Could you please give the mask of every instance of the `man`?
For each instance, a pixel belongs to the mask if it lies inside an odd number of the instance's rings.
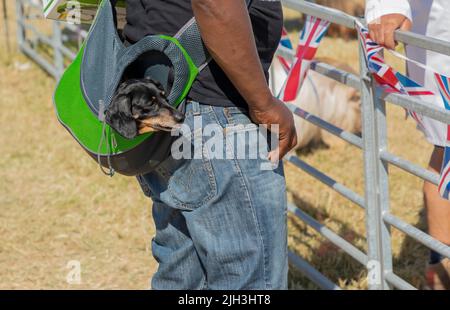
[[[253,159],[243,158],[221,159],[211,158],[207,150],[203,149],[200,159],[175,159],[171,156],[153,172],[138,178],[145,193],[152,198],[156,235],[152,242],[153,255],[160,265],[152,280],[152,288],[157,289],[287,289],[287,245],[285,181],[281,164],[277,169],[261,170],[261,165],[279,159],[297,144],[293,116],[283,103],[272,96],[267,83],[268,70],[281,36],[283,19],[280,1],[253,0],[248,10],[244,0],[223,1],[207,0],[128,0],[127,5],[127,23],[124,29],[124,37],[130,43],[134,43],[146,35],[155,34],[173,35],[195,15],[203,40],[213,59],[196,80],[188,96],[185,124],[194,131],[195,118],[201,119],[202,129],[209,125],[220,125],[227,136],[233,133],[233,128],[252,123],[268,125],[279,125],[279,147],[271,151],[267,158]],[[253,150],[258,147],[257,141],[246,139],[241,147]],[[206,142],[203,134],[193,131],[194,140]]]
[[[366,18],[369,25],[370,36],[374,41],[391,49],[395,48],[394,31],[398,29],[406,30],[443,40],[450,41],[450,9],[448,0],[366,0]],[[428,229],[431,236],[450,246],[450,202],[440,197],[437,186],[426,181],[423,188],[425,205],[427,210]],[[427,139],[434,147],[429,164],[429,169],[434,172],[439,173],[443,162],[444,147],[447,139],[447,125],[423,116],[422,121],[424,125],[424,133]],[[427,285],[432,289],[450,289],[450,259],[442,257],[439,253],[431,251],[429,263],[426,272]],[[411,46],[407,46],[408,57],[427,65],[450,77],[450,57]],[[436,86],[432,72],[427,72],[416,65],[408,63],[408,73],[412,78],[437,94],[440,93]],[[422,98],[432,104],[445,109],[441,96],[437,95],[432,97],[428,96]]]

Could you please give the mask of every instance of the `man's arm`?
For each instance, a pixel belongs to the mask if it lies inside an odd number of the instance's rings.
[[[267,84],[257,51],[251,23],[245,1],[241,0],[224,1],[220,0],[192,0],[192,7],[204,42],[210,53],[249,105],[250,115],[255,123],[267,125],[279,125],[279,150],[273,151],[269,156],[273,161],[282,157],[297,144],[295,128],[292,114],[284,103],[273,97]]]
[[[406,31],[411,29],[411,23],[412,19],[411,8],[408,0],[366,0],[366,20],[369,25],[369,30],[370,36],[374,41],[391,49],[394,49],[396,45],[394,38],[394,34],[395,30],[400,29]]]

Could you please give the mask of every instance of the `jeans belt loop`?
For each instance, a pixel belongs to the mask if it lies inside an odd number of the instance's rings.
[[[201,115],[200,106],[200,104],[198,102],[194,101],[192,101],[192,105],[193,115],[197,115],[195,116]]]

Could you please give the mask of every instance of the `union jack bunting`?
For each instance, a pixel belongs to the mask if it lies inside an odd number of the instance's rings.
[[[438,188],[439,190],[440,195],[444,198],[448,200],[450,197],[449,193],[450,191],[450,152],[449,147],[446,147],[445,150],[444,154],[443,165],[441,171],[440,179]]]
[[[379,53],[382,49],[383,51],[383,47],[379,45],[370,38],[368,30],[360,25],[358,25],[358,32],[361,40],[364,44],[364,50],[366,57],[366,58],[370,58],[373,55]]]
[[[384,48],[375,42],[370,38],[368,30],[358,24],[358,30],[361,41],[363,45],[363,49],[365,54],[369,71],[372,73],[379,86],[383,88],[385,92],[392,92],[412,96],[421,96],[434,95],[434,93],[428,90],[418,83],[406,76],[398,72],[386,63],[380,53]],[[420,115],[413,111],[407,111],[420,127],[424,127]]]
[[[397,76],[397,72],[391,67],[385,63],[383,59],[376,54],[374,54],[368,58],[368,67],[372,74],[373,73],[376,80],[381,86],[384,86],[388,89],[386,90],[401,93],[407,93],[403,86],[400,82]]]
[[[279,95],[279,98],[285,102],[289,102],[295,100],[299,92],[307,72],[316,53],[320,43],[327,31],[330,24],[328,21],[324,21],[318,18],[307,15],[304,28],[300,35],[298,49],[297,47],[296,56],[290,69],[287,78]]]
[[[440,74],[436,73],[435,72],[435,77],[441,95],[444,102],[445,108],[450,111],[450,78]],[[448,139],[450,142],[450,137]]]
[[[293,50],[293,46],[291,41],[285,28],[283,27],[282,33],[282,37],[279,46],[280,46]],[[279,56],[278,54],[277,58],[285,71],[287,73],[289,72],[292,64],[291,62],[282,56]]]
[[[388,92],[395,92],[411,96],[435,95],[434,93],[428,90],[418,83],[408,77],[397,72],[385,63],[380,53],[383,48],[370,39],[368,31],[362,25],[358,24],[359,35],[363,46],[369,70],[373,75],[375,80]],[[441,196],[446,199],[450,199],[450,124],[447,127],[447,140],[438,188]],[[425,69],[434,72],[435,80],[446,109],[450,111],[450,78],[446,76],[436,73],[432,68],[413,60],[394,51],[389,51],[394,55],[411,62]],[[420,116],[413,111],[409,111],[410,115],[415,119],[419,126],[423,126]]]
[[[449,199],[450,197],[449,192],[450,194],[450,125],[447,125],[447,145],[445,148],[443,164],[442,166],[440,180],[438,188],[441,196],[444,198]],[[435,73],[435,77],[439,91],[443,100],[445,108],[450,111],[450,78],[440,74]]]
[[[369,70],[374,76],[375,80],[388,92],[394,92],[412,96],[434,95],[434,93],[426,89],[418,83],[406,76],[398,72],[386,63],[380,54],[383,47],[371,40],[369,34],[368,30],[362,27],[358,27],[359,33],[363,46]]]

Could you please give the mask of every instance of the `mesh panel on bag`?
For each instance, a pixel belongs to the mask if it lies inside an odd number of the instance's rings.
[[[208,53],[206,48],[202,40],[197,24],[193,23],[180,35],[179,40],[181,44],[186,50],[194,62],[197,67],[199,67],[204,64],[208,57]]]
[[[158,51],[166,55],[172,64],[173,72],[174,72],[173,83],[168,96],[168,101],[173,105],[182,93],[189,78],[189,67],[185,58],[182,52],[175,43],[168,41],[157,36],[148,36],[130,47],[128,49],[117,64],[116,78],[109,91],[111,93],[115,91],[125,69],[141,55],[149,51]],[[159,78],[154,76],[149,76],[163,83],[163,85],[167,84]],[[167,90],[168,86],[169,85],[165,85]],[[154,63],[154,65],[158,65],[158,63]],[[170,71],[170,68],[165,69]]]

